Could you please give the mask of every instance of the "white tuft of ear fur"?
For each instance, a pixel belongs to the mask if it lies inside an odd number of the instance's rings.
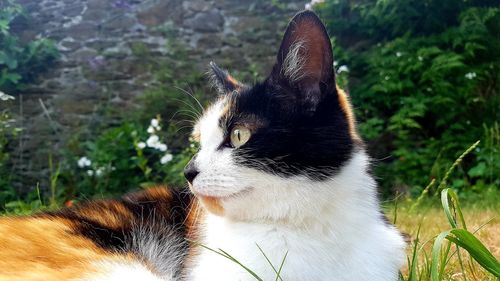
[[[299,80],[308,74],[302,71],[306,59],[304,54],[306,50],[305,49],[305,41],[297,41],[292,44],[283,62],[282,67],[282,73],[290,82],[294,82]]]

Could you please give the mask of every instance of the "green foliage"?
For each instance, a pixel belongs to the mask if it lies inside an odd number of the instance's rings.
[[[22,7],[13,0],[0,1],[0,104],[6,102],[14,97],[5,94],[4,91],[8,93],[14,93],[22,89],[28,84],[34,81],[37,75],[47,69],[58,57],[59,53],[53,42],[44,38],[27,41],[22,41],[14,34],[11,31],[13,24],[17,21],[26,19]],[[21,206],[23,201],[17,201],[18,195],[12,184],[14,177],[10,163],[10,150],[20,129],[14,126],[15,122],[12,118],[8,110],[6,109],[0,111],[0,210],[6,206],[12,210],[15,209],[17,213],[21,213],[25,210],[31,210],[36,207],[34,197],[29,197],[30,207],[25,204]]]
[[[58,59],[59,53],[53,41],[44,38],[23,42],[15,35],[11,33],[11,27],[14,21],[25,16],[22,7],[13,0],[8,0],[0,2],[0,90],[11,92],[21,89],[35,79],[37,74],[46,70],[54,60]]]
[[[3,202],[12,197],[15,193],[11,186],[12,177],[12,173],[9,164],[10,155],[7,147],[9,144],[15,137],[20,130],[20,129],[13,125],[13,121],[8,111],[5,110],[0,112],[0,208]],[[0,98],[0,104],[2,101]]]
[[[379,164],[378,173],[386,181],[382,183],[387,195],[395,185],[409,190],[415,195],[419,194],[429,180],[423,167],[432,167],[431,178],[442,178],[450,159],[456,158],[455,152],[478,139],[497,139],[500,101],[499,89],[500,67],[500,8],[492,6],[490,1],[433,0],[429,1],[403,0],[363,1],[331,0],[316,6],[329,28],[330,34],[334,35],[335,51],[339,65],[349,65],[349,90],[360,120],[360,131],[369,142],[376,157],[388,159]],[[462,177],[455,181],[456,187],[463,191],[468,187],[498,184],[500,156],[489,141],[479,148],[477,152],[463,162],[460,172]]]
[[[170,128],[162,130],[159,118],[154,118],[149,127],[133,122],[127,122],[117,127],[103,130],[96,138],[77,145],[65,156],[66,162],[62,168],[59,185],[64,186],[64,199],[76,199],[95,196],[107,196],[123,194],[124,192],[142,187],[144,188],[167,182],[170,186],[179,186],[184,185],[183,168],[194,153],[194,145],[184,149],[171,149],[169,143],[176,137]]]
[[[460,251],[462,249],[468,252],[472,258],[482,266],[486,270],[496,277],[500,277],[500,264],[490,251],[470,232],[467,230],[466,223],[459,204],[457,194],[452,190],[448,188],[441,191],[442,206],[445,213],[452,228],[439,234],[435,239],[432,250],[430,275],[432,281],[444,280],[443,275],[446,265],[449,261],[450,255],[450,251],[452,243],[457,246],[456,254],[465,277],[466,276]],[[441,253],[443,246],[445,249],[445,253]],[[449,241],[445,246],[445,239]]]

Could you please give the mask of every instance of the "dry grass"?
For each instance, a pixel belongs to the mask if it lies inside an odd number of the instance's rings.
[[[430,259],[432,245],[435,237],[443,231],[451,229],[442,208],[438,207],[420,207],[411,212],[409,207],[405,205],[398,208],[397,212],[396,225],[402,231],[411,235],[413,243],[417,236],[417,232],[420,225],[419,244],[419,248],[423,245],[422,249],[419,253],[419,265],[422,269]],[[474,207],[465,207],[463,210],[468,230],[475,233],[476,237],[488,248],[498,260],[500,257],[500,208],[490,208],[486,209]],[[464,250],[460,250],[463,259],[466,274],[465,279],[456,254],[451,258],[450,262],[446,267],[446,273],[445,280],[498,280],[484,270],[477,263],[472,262]],[[388,217],[392,220],[394,217],[394,210],[388,210]],[[408,246],[408,256],[412,256],[412,247]],[[402,272],[405,276],[409,273],[407,268]],[[426,277],[421,280],[427,280]],[[454,247],[451,252],[455,251]]]

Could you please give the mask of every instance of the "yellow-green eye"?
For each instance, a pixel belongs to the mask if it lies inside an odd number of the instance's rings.
[[[234,128],[233,128],[230,135],[230,139],[231,143],[234,148],[238,148],[245,144],[250,138],[251,134],[250,130],[242,126],[238,126]]]

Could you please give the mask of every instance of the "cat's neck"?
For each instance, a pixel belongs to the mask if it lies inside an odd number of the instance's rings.
[[[247,206],[236,218],[231,214],[221,217],[214,217],[206,223],[213,221],[231,225],[250,225],[268,227],[268,226],[284,228],[301,232],[311,233],[318,232],[324,233],[352,227],[358,227],[358,223],[367,223],[380,220],[380,212],[378,204],[375,181],[368,171],[369,159],[363,149],[354,153],[351,159],[336,176],[318,183],[305,178],[293,178],[281,181],[269,181],[268,184],[274,187],[268,189],[280,194],[256,194],[252,205]],[[271,198],[280,198],[278,202],[271,204],[266,201]]]

